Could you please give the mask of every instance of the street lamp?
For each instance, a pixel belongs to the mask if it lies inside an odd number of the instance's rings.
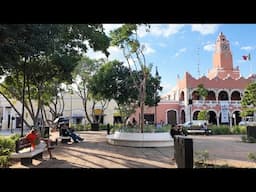
[[[157,126],[157,84],[155,84],[154,87],[155,90],[153,91],[155,91],[154,94],[155,110],[155,126]],[[155,77],[158,78],[159,76],[158,70],[156,65],[156,70]]]
[[[23,69],[23,81],[22,96],[22,110],[21,125],[21,137],[23,137],[23,133],[24,125],[23,127],[24,121],[24,110],[25,104],[24,106],[25,98],[25,84],[26,86],[25,81],[26,77],[25,79],[26,65],[26,57],[24,58]]]

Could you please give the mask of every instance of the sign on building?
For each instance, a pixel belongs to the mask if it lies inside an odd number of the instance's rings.
[[[229,109],[229,105],[228,101],[220,101],[221,109],[221,123],[228,123],[229,121],[229,112],[228,107]]]

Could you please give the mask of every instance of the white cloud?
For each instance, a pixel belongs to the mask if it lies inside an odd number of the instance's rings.
[[[162,95],[169,93],[170,91],[173,87],[173,85],[167,82],[163,82],[162,84],[161,82],[161,85],[163,88],[161,92],[161,96]]]
[[[196,31],[202,34],[202,35],[213,34],[217,31],[220,25],[218,24],[194,24],[190,25],[192,26],[192,31]]]
[[[178,53],[177,51],[175,55],[176,57],[183,53],[187,51],[187,48],[182,48],[178,50]]]
[[[211,51],[209,52],[214,51],[215,47],[215,44],[213,43],[209,44],[208,44],[203,47],[204,50],[207,51]]]
[[[163,43],[159,43],[159,46],[162,47],[167,47],[167,44]]]
[[[240,48],[242,49],[240,50],[244,50],[249,51],[255,49],[251,46],[244,46]]]
[[[106,34],[109,35],[110,31],[114,30],[122,26],[122,24],[103,24],[103,27]]]
[[[122,50],[119,48],[115,46],[115,47],[112,46],[108,48],[108,50],[110,54],[108,59],[111,60],[117,59],[118,60],[123,61],[124,59],[122,54]],[[105,54],[104,54],[100,51],[93,51],[93,49],[89,48],[86,54],[89,57],[93,59],[95,59],[106,58]]]
[[[249,62],[243,59],[239,59],[238,61],[237,59],[237,63],[246,63]]]
[[[240,42],[236,41],[235,40],[234,45],[238,45],[237,46],[240,44],[238,43]]]
[[[142,43],[142,46],[144,46],[144,54],[147,55],[155,52],[155,50],[151,47],[149,43]]]
[[[168,37],[177,33],[186,25],[183,24],[151,24],[150,27],[150,31],[149,33],[145,31],[145,27],[143,26],[139,28],[138,33],[139,37],[143,37],[147,35],[160,36]]]

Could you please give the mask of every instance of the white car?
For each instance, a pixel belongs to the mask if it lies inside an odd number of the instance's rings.
[[[193,128],[197,127],[197,128],[201,127],[205,122],[207,125],[207,121],[205,120],[191,120],[193,121],[188,121],[183,124],[182,126],[185,128],[189,128],[189,129],[193,127]]]

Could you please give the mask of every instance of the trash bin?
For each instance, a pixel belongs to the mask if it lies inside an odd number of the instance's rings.
[[[99,131],[99,124],[97,123],[92,123],[91,126],[91,130],[94,131]]]
[[[176,163],[178,168],[193,168],[193,142],[192,138],[188,138],[184,136],[176,135],[174,138],[174,143],[175,157]]]
[[[110,133],[110,126],[111,125],[107,124],[107,135],[111,134]]]
[[[49,127],[42,127],[41,132],[42,137],[45,138],[49,138],[50,134],[49,136]]]
[[[248,139],[250,137],[252,137],[256,139],[256,126],[247,126],[247,135]]]

